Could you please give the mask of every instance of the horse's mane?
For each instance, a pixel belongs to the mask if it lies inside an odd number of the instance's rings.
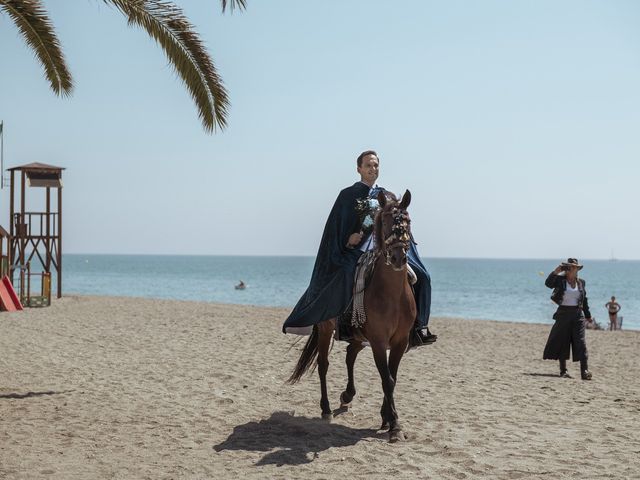
[[[380,208],[375,217],[374,226],[374,233],[375,247],[377,250],[381,249],[384,243],[384,239],[382,237],[382,211],[390,208],[394,205],[397,204],[398,200],[394,194],[385,190],[384,193],[387,199],[387,203],[384,209]]]

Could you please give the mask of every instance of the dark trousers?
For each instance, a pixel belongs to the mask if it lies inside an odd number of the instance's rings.
[[[419,329],[425,328],[428,324],[430,315],[431,305],[431,278],[426,268],[420,259],[415,243],[411,242],[409,251],[407,255],[409,264],[412,268],[417,277],[417,281],[413,288],[416,303],[417,315],[415,327]]]
[[[431,283],[429,274],[418,269],[413,269],[417,277],[417,282],[413,287],[415,298],[417,311],[416,328],[422,329],[426,327],[428,323],[430,315],[431,297]]]
[[[571,348],[574,363],[575,361],[586,361],[588,358],[585,335],[585,321],[582,317],[582,313],[579,307],[566,307],[560,306],[554,315],[555,323],[550,332],[544,351],[543,359],[564,360],[569,359],[569,353]]]

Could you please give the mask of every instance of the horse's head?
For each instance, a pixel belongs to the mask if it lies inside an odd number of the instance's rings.
[[[391,194],[389,199],[382,190],[378,195],[378,201],[380,206],[380,210],[376,218],[376,235],[377,247],[385,257],[385,261],[387,265],[391,265],[394,270],[399,271],[403,269],[407,262],[407,252],[409,248],[411,235],[410,232],[410,219],[407,210],[411,200],[411,194],[407,189],[400,202]]]

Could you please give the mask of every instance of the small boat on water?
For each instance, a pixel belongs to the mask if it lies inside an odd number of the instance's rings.
[[[246,284],[242,281],[240,281],[240,283],[234,286],[236,287],[233,287],[237,290],[242,290],[246,289]]]

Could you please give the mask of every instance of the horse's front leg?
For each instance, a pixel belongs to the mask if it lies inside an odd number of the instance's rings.
[[[398,429],[397,414],[393,394],[395,386],[395,382],[392,376],[387,357],[386,346],[381,342],[371,343],[375,362],[381,378],[384,395],[384,400],[381,412],[383,422],[383,426],[389,425],[390,441],[395,442],[402,439],[397,435]]]
[[[326,377],[327,375],[329,364],[328,357],[331,340],[335,324],[334,320],[330,320],[318,324],[318,369],[321,387],[321,400],[320,404],[322,412],[322,418],[329,421],[333,416],[328,397]]]
[[[353,342],[347,346],[346,362],[348,377],[348,382],[345,390],[340,395],[341,408],[348,408],[350,405],[356,393],[354,378],[354,365],[358,354],[364,347],[361,342]]]
[[[408,342],[408,337],[396,344],[392,344],[389,356],[389,369],[394,382],[394,390],[397,383],[397,374],[400,362],[406,350]],[[398,419],[398,415],[394,405],[392,410],[389,413],[390,417],[395,418],[395,424],[391,423],[389,426],[390,441],[394,442],[406,440],[406,435],[403,433],[402,428]]]
[[[389,370],[394,383],[394,390],[397,383],[397,373],[399,365],[408,344],[408,339],[392,347],[389,356]],[[387,419],[392,417],[394,414],[390,409],[386,396],[385,395],[381,408],[380,413],[383,420],[380,430],[393,430]],[[399,423],[396,423],[396,428],[399,428]],[[397,417],[397,411],[396,413],[396,419]]]

